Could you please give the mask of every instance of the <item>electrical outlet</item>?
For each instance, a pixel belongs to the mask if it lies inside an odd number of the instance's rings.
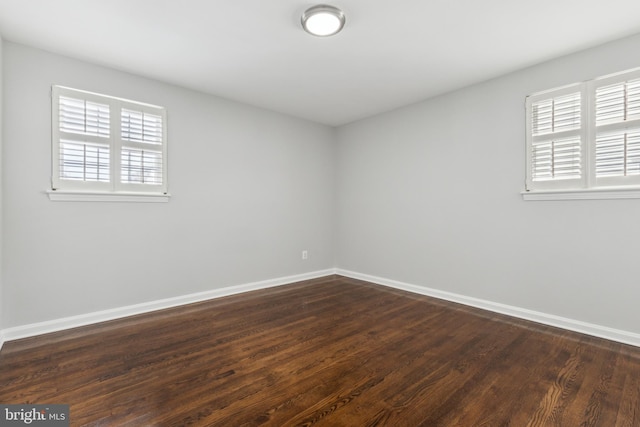
[[[307,250],[303,250],[301,255],[302,259],[303,260],[307,260],[308,258],[308,252]]]

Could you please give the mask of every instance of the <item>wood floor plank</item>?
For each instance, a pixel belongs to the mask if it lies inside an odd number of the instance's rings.
[[[580,386],[583,379],[583,365],[581,359],[581,353],[582,347],[573,343],[569,342],[570,352],[562,352],[565,356],[557,360],[557,365],[549,365],[556,367],[550,373],[551,376],[550,381],[546,381],[545,385],[547,389],[545,394],[540,401],[537,409],[526,425],[529,427],[548,426],[563,426],[567,422],[564,417],[567,406],[575,399],[575,392]]]
[[[640,376],[634,375],[633,368],[638,362],[637,357],[626,355],[621,355],[619,370],[622,377],[624,377],[615,426],[616,427],[627,427],[640,426]]]
[[[381,426],[559,426],[640,427],[640,349],[343,277],[330,277],[258,291],[7,343],[0,353],[0,403],[69,403],[73,426]]]

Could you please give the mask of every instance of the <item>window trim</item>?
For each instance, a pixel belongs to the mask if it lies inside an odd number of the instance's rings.
[[[168,191],[167,138],[167,115],[164,107],[62,86],[53,85],[51,94],[52,100],[52,153],[51,186],[47,193],[51,201],[118,201],[165,202],[169,200],[170,195]],[[90,141],[99,140],[109,147],[109,182],[102,182],[60,179],[60,159],[61,139],[68,134],[60,129],[60,96],[65,96],[109,105],[109,137],[79,136],[78,141],[86,140]],[[162,184],[152,184],[123,183],[121,179],[121,155],[123,147],[138,148],[143,147],[153,151],[153,145],[123,139],[121,135],[121,114],[124,108],[160,116],[162,120],[162,139],[160,144],[155,148],[162,153]]]
[[[569,190],[547,190],[525,191],[521,192],[522,200],[531,201],[543,201],[566,200],[598,200],[621,199],[640,199],[640,188],[617,188],[611,187],[609,188],[597,188]]]
[[[102,192],[80,191],[52,190],[45,191],[51,201],[86,202],[131,202],[154,203],[164,203],[170,201],[171,194],[146,193],[138,192],[134,193],[128,192]]]
[[[627,177],[596,177],[596,138],[599,127],[596,123],[596,92],[597,88],[626,81],[640,79],[640,68],[635,68],[590,80],[539,92],[527,96],[525,101],[526,121],[526,144],[525,187],[521,194],[524,200],[578,200],[623,199],[640,198],[640,175]],[[532,132],[532,105],[535,101],[563,95],[580,90],[582,99],[581,105],[582,173],[581,179],[532,182],[532,147],[534,138]],[[640,128],[640,118],[633,121],[604,125],[612,129],[621,129]]]

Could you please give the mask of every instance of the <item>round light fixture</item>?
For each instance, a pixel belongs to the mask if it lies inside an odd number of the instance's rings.
[[[301,20],[304,30],[315,36],[323,37],[333,35],[339,32],[343,27],[345,23],[345,15],[341,10],[335,7],[327,5],[317,5],[306,10],[303,14]]]

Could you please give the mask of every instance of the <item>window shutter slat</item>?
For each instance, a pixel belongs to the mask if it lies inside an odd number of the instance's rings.
[[[640,79],[627,82],[627,119],[633,119],[640,118]]]
[[[621,131],[609,134],[599,134],[596,138],[596,157],[595,161],[596,173],[596,177],[622,177],[627,176],[640,175],[640,129],[628,131]]]
[[[122,109],[121,121],[122,125],[121,136],[123,140],[140,142],[154,144],[161,144],[163,139],[163,125],[161,116],[152,114],[145,112]]]
[[[532,162],[532,177],[533,181],[541,181],[571,179],[579,179],[582,175],[582,169],[581,140],[579,136],[558,140],[550,140],[533,144]]]
[[[121,157],[121,179],[123,183],[159,185],[163,183],[163,173],[162,175],[163,162],[162,153],[157,151],[142,150],[126,148],[123,147]]]
[[[110,178],[110,150],[108,145],[101,145],[76,141],[62,140],[60,143],[60,178],[64,179],[80,181],[109,182]]]
[[[579,128],[581,124],[581,97],[579,92],[562,97],[554,98],[554,132],[564,131]]]
[[[110,113],[108,105],[77,99],[61,96],[59,102],[59,123],[61,131],[89,135],[105,137],[109,137],[110,131]]]
[[[571,94],[543,100],[533,103],[532,108],[532,131],[534,136],[564,131],[579,129],[581,125],[581,92],[576,92]]]
[[[635,119],[640,119],[640,79],[636,79],[596,88],[596,126],[612,123],[617,123]]]
[[[548,99],[533,104],[532,107],[533,112],[532,119],[532,123],[533,135],[540,135],[552,132],[553,107],[553,103],[552,99]]]

